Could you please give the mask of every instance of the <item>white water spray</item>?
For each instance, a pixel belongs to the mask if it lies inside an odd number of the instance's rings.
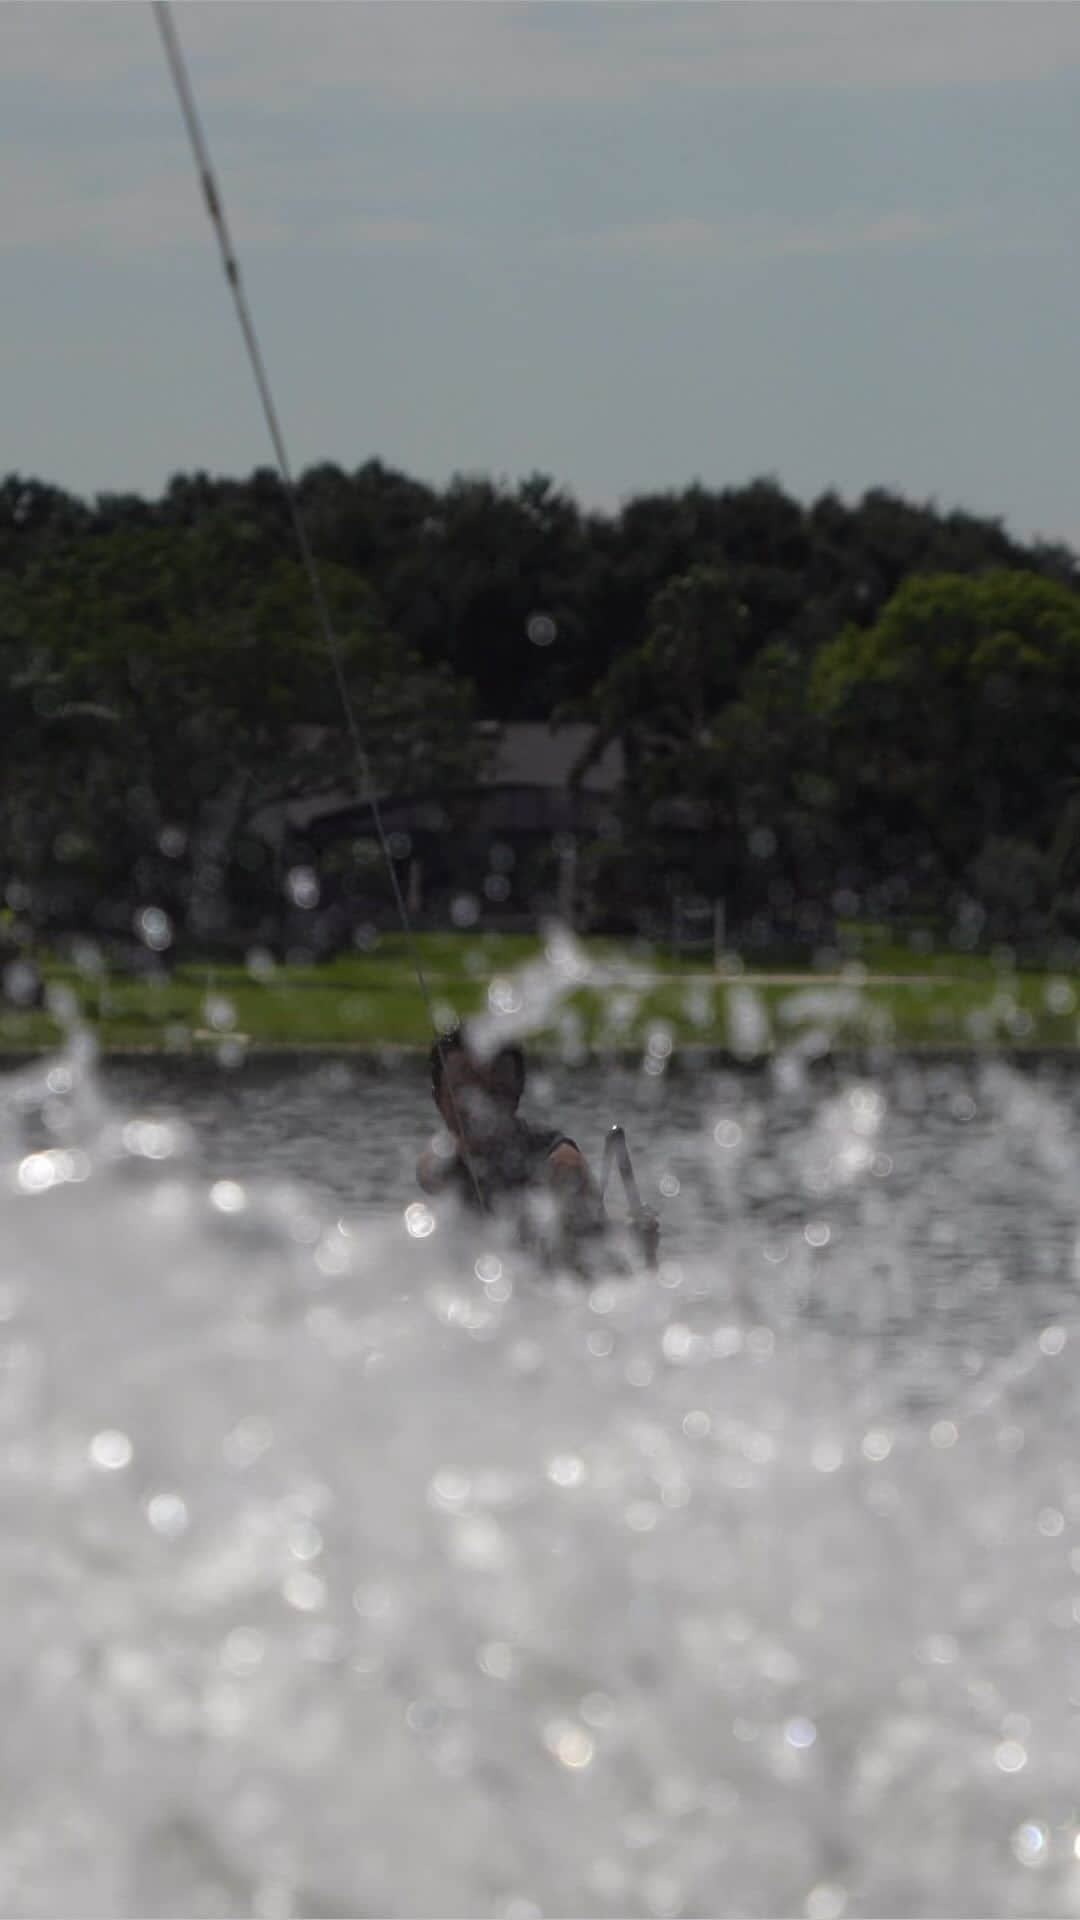
[[[940,1155],[922,1156],[905,1108],[970,1098],[916,1070],[806,1099],[799,1124],[761,1078],[710,1086],[700,1127],[667,1142],[684,1213],[729,1194],[728,1230],[642,1280],[540,1282],[503,1243],[467,1244],[447,1222],[412,1234],[404,1217],[358,1230],[301,1189],[262,1188],[198,1166],[193,1138],[161,1116],[112,1111],[78,1049],[5,1083],[0,1193],[6,1714],[0,1907],[16,1913],[637,1915],[1073,1913],[1080,1904],[1075,1740],[1080,1701],[1080,1481],[1069,1218],[1073,1186],[1068,1105],[1001,1069],[982,1083],[983,1130],[954,1116],[952,1209],[941,1210]],[[950,1220],[959,1233],[1024,1162],[1023,1230],[1010,1260],[933,1237]],[[1020,1269],[1044,1229],[1061,1256]]]

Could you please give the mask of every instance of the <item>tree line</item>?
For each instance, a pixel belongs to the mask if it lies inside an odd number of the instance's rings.
[[[461,475],[437,489],[373,461],[351,473],[323,464],[300,478],[301,507],[322,566],[365,750],[384,791],[447,798],[476,780],[485,751],[477,720],[587,719],[623,746],[629,777],[608,829],[578,851],[582,913],[597,925],[644,926],[674,897],[726,901],[731,922],[760,944],[809,941],[830,915],[933,919],[964,945],[989,937],[1038,938],[1080,929],[1080,561],[1066,546],[1015,540],[998,521],[872,490],[852,504],[829,492],[806,507],[773,480],[637,496],[612,513],[586,511],[544,475],[511,484]],[[258,824],[276,802],[338,791],[351,769],[338,692],[316,629],[277,475],[263,469],[243,480],[177,475],[158,498],[102,494],[91,503],[17,474],[0,483],[0,853],[7,910],[46,928],[129,930],[143,905],[156,902],[194,945],[277,933],[296,908],[287,878],[304,849],[273,850]]]

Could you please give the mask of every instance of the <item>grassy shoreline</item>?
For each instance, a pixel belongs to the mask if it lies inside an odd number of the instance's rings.
[[[607,941],[583,940],[577,950],[596,984],[572,985],[532,1036],[537,1052],[639,1055],[645,1047],[702,1049],[717,1057],[754,1058],[793,1046],[810,1056],[832,1050],[856,1053],[884,1045],[922,1052],[1071,1052],[1080,1050],[1080,979],[1030,966],[1017,969],[991,956],[915,951],[865,939],[857,958],[834,955],[823,969],[728,964],[716,974],[701,960],[645,953]],[[38,962],[51,996],[60,993],[95,1035],[104,1054],[214,1055],[228,1044],[246,1052],[337,1051],[361,1054],[423,1050],[431,1041],[427,1015],[403,938],[387,934],[370,953],[351,952],[320,964],[273,964],[266,955],[245,964],[181,964],[168,973],[92,976],[57,958]],[[427,934],[418,943],[439,1024],[475,1013],[494,999],[528,995],[528,968],[542,956],[542,942],[528,936]],[[45,1010],[4,1007],[0,1014],[0,1055],[27,1056],[55,1047],[63,1038],[62,1022]]]

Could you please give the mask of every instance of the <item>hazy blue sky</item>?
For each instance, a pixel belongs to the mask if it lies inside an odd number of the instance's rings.
[[[720,485],[770,471],[801,496],[880,485],[1004,515],[1017,530],[1080,539],[1080,5],[942,0],[905,4],[618,4],[319,3],[315,0],[188,0],[175,8],[297,462],[380,458],[437,481],[460,469],[512,476],[545,469],[592,505],[697,478]],[[0,6],[3,470],[17,469],[86,491],[157,488],[178,467],[244,473],[269,455],[148,5],[32,2]]]

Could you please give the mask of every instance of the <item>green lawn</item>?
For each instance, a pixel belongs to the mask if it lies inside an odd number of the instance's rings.
[[[712,975],[707,960],[652,955],[608,941],[586,941],[582,948],[590,964],[635,976],[606,986],[575,988],[536,1031],[541,1044],[635,1047],[666,1028],[673,1045],[694,1044],[756,1053],[796,1042],[811,1051],[878,1041],[925,1047],[1077,1047],[1080,982],[1031,968],[1013,972],[986,956],[914,952],[865,940],[860,961],[817,975],[805,967],[746,968],[742,974]],[[404,938],[387,934],[370,954],[354,952],[318,965],[281,965],[256,974],[242,965],[183,965],[152,980],[117,974],[98,981],[57,960],[43,966],[50,987],[67,990],[106,1050],[205,1050],[234,1034],[256,1046],[426,1046],[431,1034]],[[540,954],[540,941],[526,936],[423,934],[417,938],[439,1024],[482,1007],[492,981],[507,978]],[[56,1019],[45,1012],[9,1010],[0,1015],[0,1051],[36,1050],[55,1044],[62,1032]]]

